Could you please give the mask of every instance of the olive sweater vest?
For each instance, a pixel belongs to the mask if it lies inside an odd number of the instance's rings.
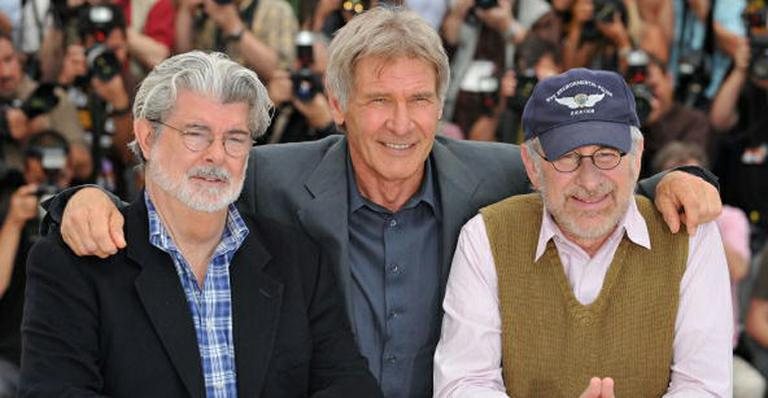
[[[680,283],[688,256],[688,236],[682,233],[672,235],[650,201],[641,197],[636,198],[638,208],[647,223],[652,250],[634,244],[625,236],[618,247],[596,300],[587,306],[579,303],[573,293],[553,242],[549,241],[545,252],[537,262],[533,262],[541,225],[542,201],[538,193],[510,198],[481,210],[489,238],[498,277],[500,312],[502,323],[502,361],[504,381],[509,397],[578,397],[588,385],[592,376],[615,378],[615,395],[622,397],[652,397],[664,395],[669,384],[675,323],[678,306]]]

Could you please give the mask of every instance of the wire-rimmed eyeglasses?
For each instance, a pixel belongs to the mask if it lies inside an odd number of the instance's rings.
[[[583,158],[590,158],[594,166],[601,170],[612,170],[620,164],[621,160],[626,154],[616,149],[610,148],[599,148],[590,155],[583,155],[574,151],[568,153],[552,161],[542,154],[539,154],[542,158],[552,164],[557,171],[564,173],[569,173],[577,170],[580,166]]]
[[[180,133],[184,144],[191,152],[199,152],[208,148],[215,140],[214,134],[208,127],[202,126],[192,126],[182,129],[170,125],[156,119],[149,119],[150,122],[159,124],[176,131]],[[223,138],[223,145],[226,153],[231,156],[236,157],[242,157],[250,150],[253,145],[253,140],[250,133],[246,131],[233,131],[225,134]]]

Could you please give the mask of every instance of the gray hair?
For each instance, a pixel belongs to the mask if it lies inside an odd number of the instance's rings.
[[[411,57],[425,61],[434,67],[436,74],[436,86],[438,98],[441,103],[444,99],[450,77],[449,62],[440,37],[434,29],[416,13],[403,7],[387,6],[378,6],[355,17],[337,32],[329,47],[329,58],[326,74],[326,87],[329,93],[337,97],[343,110],[345,110],[355,75],[356,64],[364,57],[380,57],[386,59],[402,57]]]
[[[174,108],[179,91],[183,89],[211,96],[222,103],[247,103],[249,111],[247,123],[254,139],[262,135],[269,125],[273,107],[266,90],[256,73],[229,59],[224,53],[206,53],[199,51],[192,51],[168,58],[154,68],[144,79],[138,89],[133,106],[133,115],[135,119],[146,119],[152,121],[164,121]],[[128,146],[143,164],[143,158],[135,138]],[[160,134],[161,129],[157,129],[155,133]]]
[[[541,162],[543,159],[541,155],[543,151],[540,141],[538,137],[534,137],[525,141],[523,144],[526,148],[529,155],[533,161],[536,171],[540,173]],[[628,155],[634,157],[638,156],[638,151],[639,145],[644,139],[641,130],[635,126],[630,126],[630,130],[632,143]]]

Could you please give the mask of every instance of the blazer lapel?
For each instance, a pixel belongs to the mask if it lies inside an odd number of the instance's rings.
[[[456,245],[457,238],[464,223],[473,216],[476,211],[473,199],[480,183],[480,179],[438,139],[434,144],[432,151],[433,163],[437,171],[437,175],[443,219],[442,226],[441,255],[441,286],[444,290]]]
[[[347,148],[346,139],[342,139],[331,147],[305,183],[307,189],[311,196],[301,207],[297,214],[299,220],[305,230],[320,246],[334,268],[338,286],[343,291],[346,303],[346,308],[350,320],[354,325],[351,301],[351,277],[348,250],[348,221]]]
[[[142,269],[135,281],[137,293],[172,363],[191,397],[204,397],[205,393],[201,362],[197,342],[196,333],[185,295],[171,258],[166,254],[149,243],[147,212],[142,193],[125,211],[126,227],[126,234],[131,240],[126,249],[126,255]]]
[[[233,334],[237,372],[238,395],[242,397],[258,397],[263,388],[276,334],[282,300],[283,285],[261,271],[270,260],[270,256],[262,244],[256,227],[246,218],[250,232],[248,237],[235,255],[230,266],[230,274],[232,302]]]

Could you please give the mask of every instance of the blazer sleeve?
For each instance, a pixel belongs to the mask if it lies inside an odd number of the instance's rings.
[[[321,259],[315,277],[314,284],[308,293],[308,314],[312,336],[313,350],[311,362],[310,389],[313,398],[330,397],[381,397],[382,395],[377,383],[368,369],[366,360],[360,354],[351,331],[339,290],[336,285],[334,277],[329,265]]]
[[[33,247],[28,258],[24,316],[22,324],[22,364],[18,397],[97,397],[102,389],[103,381],[99,367],[98,302],[93,285],[84,277],[83,269],[87,265],[77,264],[90,260],[77,258],[65,248],[57,233],[39,240]]]

